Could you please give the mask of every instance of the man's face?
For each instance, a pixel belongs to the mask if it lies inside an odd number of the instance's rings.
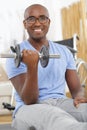
[[[29,9],[27,12],[26,17],[24,21],[24,25],[27,30],[28,33],[30,38],[33,39],[39,40],[40,39],[46,38],[46,35],[48,31],[50,23],[50,19],[47,17],[49,17],[48,14],[47,10],[46,10],[43,8],[39,6],[35,6],[30,8]]]

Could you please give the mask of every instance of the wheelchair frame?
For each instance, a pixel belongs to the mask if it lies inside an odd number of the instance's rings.
[[[59,41],[53,41],[56,43],[64,45],[71,51],[74,57],[76,64],[77,72],[81,83],[82,87],[86,87],[87,85],[87,62],[85,61],[81,58],[77,58],[77,51],[78,53],[77,46],[77,40],[79,40],[79,38],[77,34],[74,34],[72,38],[71,36],[71,38]]]

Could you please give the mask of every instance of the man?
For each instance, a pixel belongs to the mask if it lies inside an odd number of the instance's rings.
[[[25,29],[27,30],[29,37],[29,38],[21,43],[20,46],[22,54],[22,61],[19,67],[17,69],[14,64],[14,59],[8,59],[6,64],[8,76],[14,86],[15,90],[16,107],[14,113],[12,126],[16,128],[18,130],[54,130],[75,130],[73,129],[86,130],[87,128],[87,99],[84,98],[84,93],[82,90],[78,76],[77,76],[75,64],[72,54],[70,52],[65,46],[56,44],[51,41],[47,40],[46,35],[48,31],[50,24],[50,20],[48,11],[44,6],[37,4],[35,4],[30,6],[25,10],[24,17],[24,21],[23,21]],[[40,63],[39,58],[39,53],[38,53],[43,45],[47,46],[49,48],[49,52],[53,54],[58,53],[61,57],[58,59],[49,59],[49,63],[48,63],[47,67],[43,68]],[[72,99],[67,98],[65,94],[65,83],[67,82],[70,91],[72,96]]]

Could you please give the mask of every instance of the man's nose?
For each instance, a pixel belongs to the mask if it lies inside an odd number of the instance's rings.
[[[37,25],[41,25],[40,21],[38,20],[40,19],[36,19],[35,24]]]

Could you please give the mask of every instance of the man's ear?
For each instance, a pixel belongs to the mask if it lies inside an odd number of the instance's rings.
[[[27,21],[23,20],[23,24],[25,29],[26,29],[26,22]]]
[[[51,20],[49,18],[49,25],[50,27]]]

